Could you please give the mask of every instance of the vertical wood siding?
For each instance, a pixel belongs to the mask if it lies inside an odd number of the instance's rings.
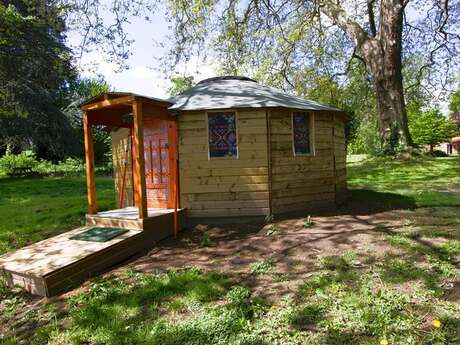
[[[345,129],[344,122],[336,116],[334,116],[334,145],[336,168],[336,179],[337,203],[339,204],[344,202],[347,196],[347,190],[346,167],[346,154],[345,133]]]
[[[208,149],[207,118],[205,111],[183,112],[178,116],[180,176],[181,207],[187,208],[189,217],[259,216],[269,214],[268,195],[267,138],[266,117],[266,109],[237,109],[238,158],[230,157],[214,158],[208,159]]]
[[[126,155],[126,149],[131,147],[130,140],[130,130],[126,128],[121,128],[116,131],[111,131],[112,143],[112,149],[113,169],[116,197],[116,202],[117,208],[119,202],[122,185],[124,162]],[[123,207],[129,206],[133,206],[133,185],[132,162],[131,151],[129,150],[127,157],[128,164],[126,171],[126,179],[124,201]]]

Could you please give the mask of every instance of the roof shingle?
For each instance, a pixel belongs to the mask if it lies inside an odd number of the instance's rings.
[[[204,80],[181,94],[168,99],[173,105],[168,109],[183,110],[205,110],[235,108],[250,108],[281,107],[308,110],[313,110],[334,111],[341,112],[341,110],[285,93],[284,91],[271,87],[264,86],[249,78],[225,76],[227,77],[212,78]]]

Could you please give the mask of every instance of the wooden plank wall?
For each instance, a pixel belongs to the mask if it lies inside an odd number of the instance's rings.
[[[343,203],[347,197],[347,189],[346,166],[346,155],[345,132],[345,128],[344,121],[336,115],[333,116],[334,124],[334,150],[335,154],[336,176],[336,200],[337,204]]]
[[[130,140],[130,130],[127,128],[121,128],[116,131],[111,131],[112,141],[112,149],[113,169],[116,197],[116,204],[118,209],[122,184],[124,161],[126,157],[126,149],[131,147]],[[128,158],[128,163],[126,171],[126,183],[125,188],[124,203],[123,207],[133,206],[133,182],[132,163],[131,150],[129,150],[127,158]]]
[[[314,112],[314,155],[306,156],[294,156],[292,145],[292,129],[291,110],[286,109],[271,110],[271,121],[272,171],[272,205],[274,214],[286,212],[314,209],[331,208],[335,207],[334,143],[333,138],[333,114]],[[337,149],[341,143],[337,143]]]
[[[260,216],[269,214],[268,195],[268,167],[267,144],[266,109],[238,109],[237,114],[238,148],[238,159],[232,158],[220,158],[208,159],[208,145],[206,117],[205,111],[183,112],[178,116],[181,207],[188,208],[188,217]]]

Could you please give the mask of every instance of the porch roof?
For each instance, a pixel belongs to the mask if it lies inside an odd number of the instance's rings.
[[[80,109],[87,113],[88,118],[90,125],[102,125],[112,127],[131,127],[131,123],[127,121],[132,113],[133,105],[136,100],[141,103],[145,114],[153,114],[157,117],[167,118],[173,116],[168,112],[168,108],[173,104],[160,98],[149,97],[129,92],[107,92],[94,97],[80,104]]]
[[[163,99],[141,95],[139,94],[128,92],[108,92],[96,96],[89,99],[78,105],[83,110],[99,109],[103,107],[109,107],[118,104],[124,104],[128,105],[135,99],[144,101],[158,105],[162,105],[169,108],[173,103]]]

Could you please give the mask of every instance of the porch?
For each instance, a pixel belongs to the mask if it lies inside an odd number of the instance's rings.
[[[173,222],[172,226],[174,236],[180,230],[178,213],[184,213],[179,210],[179,189],[176,118],[168,112],[168,108],[171,104],[163,100],[127,93],[116,93],[112,92],[94,98],[80,105],[83,113],[88,204],[87,225],[93,225],[155,231],[151,226],[150,218],[172,218]],[[95,183],[93,126],[104,126],[112,130],[124,128],[130,133],[126,138],[127,142],[124,149],[126,153],[123,158],[123,167],[118,166],[122,171],[118,172],[116,182],[121,190],[117,190],[117,209],[102,212],[98,212]],[[131,185],[133,197],[129,198],[126,191],[127,185]]]
[[[149,210],[149,217],[144,219],[137,218],[136,210],[132,208],[125,209],[102,212],[88,219],[88,225],[61,234],[33,244],[0,257],[0,272],[6,280],[9,286],[19,286],[30,293],[42,296],[50,297],[74,287],[86,280],[109,269],[115,265],[128,259],[138,253],[150,249],[160,240],[174,234],[174,210],[165,210],[153,209]],[[101,242],[75,239],[76,236],[96,227],[104,227],[125,228],[125,232],[109,240]],[[185,219],[183,210],[178,210],[177,224],[181,227]]]
[[[88,201],[88,211],[86,217],[86,226],[72,230],[20,249],[15,252],[0,257],[0,272],[6,279],[9,286],[19,285],[30,293],[50,297],[75,286],[87,279],[106,270],[138,253],[151,248],[159,241],[169,236],[175,236],[185,223],[185,210],[179,208],[179,196],[176,120],[167,110],[171,103],[156,99],[128,93],[109,93],[94,98],[82,104],[85,148],[86,178]],[[93,126],[103,126],[112,129],[127,128],[130,134],[130,146],[132,170],[132,199],[128,201],[123,190],[117,199],[118,209],[98,212],[95,182],[95,172],[93,130]],[[112,237],[108,236],[101,241],[92,238],[82,240],[74,237],[94,228],[95,233],[106,233],[112,231],[119,234]],[[127,175],[124,168],[123,179]]]

